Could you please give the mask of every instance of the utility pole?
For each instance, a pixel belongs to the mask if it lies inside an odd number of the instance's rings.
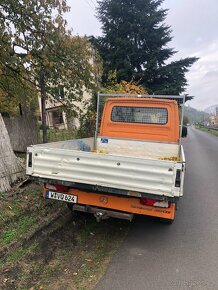
[[[46,99],[45,82],[45,73],[42,66],[42,68],[40,72],[40,82],[41,100],[41,111],[42,123],[43,139],[43,143],[47,143],[47,134],[46,117]]]

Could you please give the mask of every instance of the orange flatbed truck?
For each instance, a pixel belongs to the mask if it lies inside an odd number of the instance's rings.
[[[160,96],[117,94],[99,94],[97,104],[96,132],[94,137],[28,146],[26,171],[30,178],[44,183],[43,194],[45,198],[66,202],[71,210],[93,213],[98,220],[114,217],[131,220],[135,214],[151,216],[156,217],[165,222],[172,223],[175,217],[176,204],[183,195],[183,190],[185,167],[185,158],[183,148],[181,144],[185,96]]]

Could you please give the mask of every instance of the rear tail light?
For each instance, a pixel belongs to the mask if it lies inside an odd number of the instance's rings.
[[[157,200],[144,198],[141,198],[140,201],[140,203],[144,205],[153,206],[154,204]]]
[[[67,186],[55,184],[47,184],[45,185],[46,189],[47,189],[59,192],[68,192],[69,188]]]
[[[153,206],[157,207],[168,208],[170,205],[171,204],[167,201],[160,201],[153,199],[142,198],[141,197],[140,202],[142,205]]]

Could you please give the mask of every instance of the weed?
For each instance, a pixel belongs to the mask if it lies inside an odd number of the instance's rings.
[[[16,225],[15,224],[13,228],[10,227],[5,230],[0,238],[0,245],[6,245],[22,237],[23,234],[29,232],[32,228],[35,222],[35,219],[32,217],[26,216],[22,216]]]
[[[25,250],[20,248],[21,249],[18,249],[12,252],[7,258],[6,262],[11,263],[15,262],[19,259],[25,254]]]
[[[7,193],[5,192],[0,192],[0,198],[4,198],[5,197]]]
[[[30,189],[26,190],[27,195],[32,195],[34,197],[38,197],[39,195],[38,191],[37,193],[35,189],[29,188]]]
[[[42,268],[40,264],[35,264],[33,267],[33,271],[36,273],[40,273],[41,269]]]
[[[29,254],[31,253],[39,247],[38,243],[34,242],[36,243],[33,243],[30,247],[26,248],[19,248],[11,252],[8,256],[6,260],[6,262],[11,263],[15,262],[25,255],[29,253]]]
[[[4,263],[3,260],[0,260],[0,270],[4,267]]]
[[[16,230],[12,229],[7,229],[9,230],[5,230],[3,233],[2,238],[1,237],[0,242],[2,239],[2,243],[4,244],[7,244],[13,241],[13,239],[14,241],[17,235]]]
[[[35,242],[31,244],[26,250],[26,252],[31,253],[35,250],[39,248],[39,243],[37,242]]]
[[[78,238],[81,243],[83,243],[87,240],[90,235],[91,234],[95,234],[93,233],[95,229],[97,226],[97,222],[94,220],[92,220],[90,221],[83,226],[82,227],[79,232],[79,236]]]
[[[17,231],[19,235],[23,235],[21,234],[28,232],[31,227],[34,224],[35,220],[33,217],[25,216],[23,216],[20,220],[18,224],[18,231]]]

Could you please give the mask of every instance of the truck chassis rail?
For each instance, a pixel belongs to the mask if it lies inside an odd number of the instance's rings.
[[[30,179],[39,182],[39,183],[58,184],[66,186],[70,188],[76,188],[74,189],[84,190],[88,192],[102,193],[107,194],[112,194],[118,196],[145,198],[155,199],[161,201],[168,201],[173,203],[177,203],[179,199],[179,197],[171,197],[159,195],[149,194],[150,193],[137,192],[129,191],[121,189],[117,189],[113,188],[94,185],[77,183],[67,181],[52,179],[40,178],[42,177],[29,176]]]

